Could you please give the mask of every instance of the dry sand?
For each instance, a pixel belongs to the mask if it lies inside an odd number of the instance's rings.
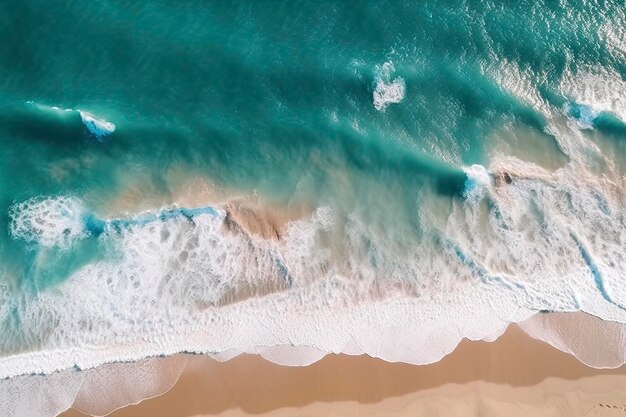
[[[112,417],[139,417],[246,416],[464,416],[543,416],[626,416],[626,366],[612,370],[603,370],[587,367],[568,354],[563,353],[544,343],[530,338],[516,326],[511,326],[501,338],[492,343],[463,341],[455,351],[438,363],[425,366],[390,363],[365,356],[331,355],[307,367],[286,367],[273,364],[256,355],[243,355],[223,363],[201,356],[192,356],[187,370],[175,386],[165,395],[113,412]],[[62,417],[77,417],[83,414],[69,410]]]

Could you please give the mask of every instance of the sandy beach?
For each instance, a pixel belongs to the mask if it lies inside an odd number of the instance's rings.
[[[518,416],[617,416],[626,414],[626,365],[616,369],[595,369],[582,364],[572,356],[531,338],[513,324],[496,342],[470,341],[464,340],[454,352],[437,363],[424,366],[391,363],[365,356],[331,355],[307,367],[286,367],[273,364],[256,355],[243,355],[222,363],[204,356],[190,356],[187,370],[171,390],[164,395],[112,412],[111,417],[151,416],[156,417],[229,416]],[[84,415],[71,409],[61,417],[76,417]]]

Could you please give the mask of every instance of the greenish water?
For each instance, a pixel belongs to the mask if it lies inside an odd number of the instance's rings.
[[[91,273],[100,281],[130,282],[148,269],[113,269],[102,272],[99,266],[139,262],[145,252],[126,252],[140,230],[199,222],[194,232],[166,231],[180,241],[155,240],[145,253],[158,249],[155,259],[171,259],[182,283],[200,277],[173,295],[155,295],[156,300],[132,299],[140,304],[134,324],[146,318],[148,303],[176,306],[193,298],[211,304],[240,279],[250,283],[287,269],[297,284],[324,281],[337,274],[374,286],[378,282],[399,282],[422,291],[445,291],[470,278],[505,273],[511,281],[535,280],[535,275],[583,274],[566,266],[570,255],[586,274],[589,256],[608,256],[598,267],[608,277],[621,275],[624,222],[625,91],[626,51],[613,41],[624,25],[624,3],[613,1],[524,1],[503,3],[487,1],[313,2],[205,2],[57,1],[43,2],[5,0],[0,7],[0,269],[5,284],[2,349],[5,353],[101,341],[78,325],[59,332],[27,321],[41,321],[41,311],[60,321],[104,323],[106,319],[66,309],[66,288]],[[288,249],[270,249],[268,270],[255,270],[251,258],[218,257],[210,244],[193,258],[198,265],[185,269],[176,245],[193,235],[194,246],[215,230],[201,228],[203,214],[195,213],[158,219],[164,207],[152,207],[156,220],[142,223],[131,211],[112,220],[105,209],[133,183],[150,195],[174,196],[172,171],[203,178],[226,189],[260,195],[281,205],[298,203],[332,208],[334,223],[313,240],[315,250],[333,252],[335,256],[316,261],[310,251],[291,256]],[[137,283],[88,300],[99,305],[129,302],[130,293],[170,283],[171,272],[153,270]],[[518,157],[513,184],[506,200],[493,187],[502,171],[489,171],[494,155]],[[115,130],[92,133],[78,110],[115,125]],[[603,246],[592,237],[599,225],[613,224],[615,229]],[[565,175],[544,183],[536,174],[537,165]],[[528,307],[532,309],[577,309],[561,301]],[[613,188],[607,191],[599,181],[609,165]],[[549,211],[569,198],[574,202],[558,213]],[[118,323],[114,320],[94,333],[107,334]],[[581,201],[599,201],[599,209],[577,202],[579,188]],[[573,241],[560,237],[576,226]],[[84,332],[86,339],[68,337],[71,332]],[[558,249],[562,260],[552,260],[549,253]],[[249,262],[244,270],[235,269],[236,262]],[[580,241],[597,247],[579,250]],[[105,227],[84,223],[95,218]],[[524,176],[540,179],[529,186]],[[468,171],[474,163],[486,169]],[[525,244],[513,240],[526,235]]]

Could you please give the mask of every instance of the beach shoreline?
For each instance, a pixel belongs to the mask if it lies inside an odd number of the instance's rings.
[[[186,369],[171,390],[165,394],[113,412],[110,417],[152,416],[187,417],[197,416],[304,415],[332,416],[375,415],[523,416],[556,415],[570,416],[585,415],[613,415],[599,413],[619,409],[626,398],[626,365],[613,369],[596,369],[584,365],[573,356],[528,336],[516,325],[511,325],[500,338],[493,342],[463,340],[455,351],[438,362],[428,365],[415,365],[388,362],[365,355],[352,356],[343,354],[329,355],[310,365],[301,367],[286,367],[272,363],[257,355],[243,354],[222,363],[202,355],[189,357]],[[76,417],[84,415],[76,410],[68,410],[61,417]]]

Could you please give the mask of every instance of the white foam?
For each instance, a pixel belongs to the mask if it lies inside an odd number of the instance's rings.
[[[12,206],[9,210],[9,231],[12,236],[30,243],[36,243],[42,246],[49,247],[53,246],[68,247],[77,240],[86,236],[82,217],[83,209],[81,202],[74,198],[61,196],[50,198],[35,198]]]
[[[404,79],[401,77],[392,78],[392,75],[395,70],[393,63],[389,61],[377,68],[376,86],[373,95],[373,103],[376,110],[383,112],[391,104],[401,103],[405,96],[406,87]]]
[[[81,117],[83,123],[90,132],[99,140],[106,136],[107,136],[114,132],[116,128],[115,124],[102,119],[98,119],[94,116],[86,111],[78,110]]]
[[[484,166],[478,164],[474,164],[469,167],[462,168],[467,176],[464,193],[465,197],[472,200],[482,197],[487,188],[493,184],[493,180],[491,176]]]

